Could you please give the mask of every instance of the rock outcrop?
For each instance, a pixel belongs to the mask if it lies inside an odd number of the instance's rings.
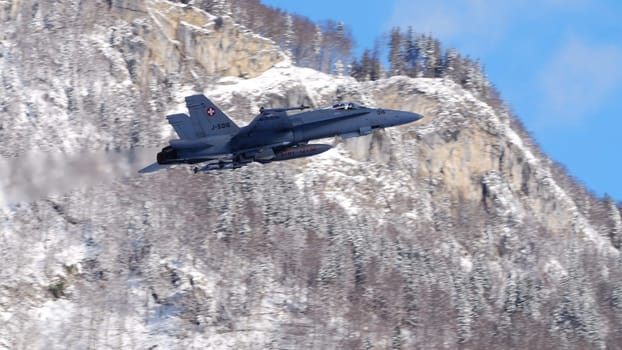
[[[0,34],[0,64],[3,68],[0,89],[4,118],[0,122],[0,137],[6,141],[0,152],[5,156],[13,156],[35,149],[71,151],[89,142],[96,148],[116,149],[152,143],[159,135],[144,134],[145,123],[160,121],[167,108],[195,86],[204,86],[213,80],[225,76],[255,77],[284,58],[273,42],[250,32],[227,17],[216,17],[190,6],[162,0],[132,1],[66,1],[53,3],[41,1],[0,2],[0,16],[4,19]],[[118,143],[128,129],[133,136]],[[105,120],[95,116],[116,116]],[[43,118],[47,115],[57,116],[53,118]]]

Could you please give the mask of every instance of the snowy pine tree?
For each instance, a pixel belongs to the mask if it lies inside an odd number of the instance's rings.
[[[446,52],[444,62],[444,68],[443,72],[442,77],[450,79],[457,82],[461,82],[463,75],[462,60],[460,55],[455,48],[449,48]]]
[[[463,86],[468,89],[482,96],[486,96],[490,89],[490,84],[487,79],[481,67],[479,60],[472,60],[467,57],[464,62],[464,75]]]
[[[315,27],[314,36],[312,45],[314,58],[313,67],[318,70],[321,70],[321,66],[322,58],[321,58],[323,46],[323,34],[320,26],[316,24]]]
[[[419,51],[415,43],[415,39],[412,27],[409,27],[403,41],[404,63],[406,72],[408,76],[413,77],[417,76],[418,71],[418,67]]]
[[[337,59],[337,60],[334,65],[334,74],[339,77],[344,75],[344,71],[345,67],[343,63],[340,59]]]
[[[361,79],[360,80],[366,81],[371,79],[372,73],[373,69],[374,70],[371,51],[367,49],[363,52],[363,55],[361,61],[361,71],[360,75]]]
[[[285,49],[285,53],[288,57],[292,58],[292,44],[294,40],[294,34],[295,36],[293,25],[293,20],[291,14],[287,13],[285,16],[285,26],[284,39],[284,43],[283,45]]]
[[[390,36],[389,49],[389,53],[390,75],[400,75],[404,74],[404,61],[404,57],[402,49],[402,36],[401,32],[399,28],[392,28]]]

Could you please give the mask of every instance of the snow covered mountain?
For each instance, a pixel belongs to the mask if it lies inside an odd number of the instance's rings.
[[[244,29],[228,17],[216,17],[190,6],[161,0],[131,1],[0,1],[0,135],[3,160],[0,200],[0,348],[256,349],[513,348],[618,348],[622,346],[621,212],[611,200],[597,200],[539,151],[513,117],[498,104],[486,102],[449,80],[399,77],[364,83],[291,65],[271,42]],[[424,120],[352,140],[332,140],[336,148],[315,157],[265,165],[252,165],[235,171],[194,175],[184,167],[140,177],[129,170],[145,165],[127,161],[124,149],[164,146],[173,133],[163,117],[170,112],[184,112],[183,95],[204,92],[240,124],[250,121],[260,107],[309,104],[317,108],[341,100],[423,113]],[[46,151],[33,158],[32,150]],[[46,155],[62,151],[62,157]]]

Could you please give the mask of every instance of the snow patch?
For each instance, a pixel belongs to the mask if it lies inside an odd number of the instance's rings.
[[[463,270],[468,273],[469,272],[471,272],[473,265],[473,264],[470,257],[468,256],[462,256],[460,259],[460,264]]]
[[[555,259],[549,259],[545,264],[543,268],[543,271],[557,280],[569,276],[567,272],[559,262]]]

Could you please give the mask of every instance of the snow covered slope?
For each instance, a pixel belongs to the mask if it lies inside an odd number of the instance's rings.
[[[539,152],[508,112],[446,80],[398,77],[361,83],[346,77],[334,77],[282,61],[244,78],[225,70],[213,73],[195,60],[179,60],[179,74],[172,73],[158,57],[168,57],[167,46],[135,44],[149,40],[140,23],[173,23],[180,13],[213,21],[211,15],[168,2],[153,0],[130,9],[132,2],[113,1],[108,3],[62,2],[83,16],[58,17],[48,29],[45,15],[63,13],[38,1],[0,2],[1,16],[10,25],[2,28],[0,150],[5,157],[23,157],[31,149],[75,151],[86,148],[99,159],[101,150],[165,145],[171,131],[164,118],[167,112],[183,111],[183,95],[199,91],[211,97],[237,122],[248,122],[261,107],[308,104],[318,108],[341,100],[423,113],[424,120],[348,141],[332,140],[336,148],[315,157],[265,165],[252,165],[235,171],[195,175],[183,167],[144,176],[111,177],[33,200],[4,201],[0,209],[0,348],[171,348],[257,349],[341,348],[614,348],[622,342],[622,276],[619,250],[622,231],[620,209],[610,201],[597,201]],[[69,25],[94,17],[110,26],[105,40],[87,41],[102,32]],[[251,46],[266,40],[247,32],[249,42],[240,51],[261,52]],[[5,159],[4,174],[18,174],[24,167]],[[244,30],[225,19],[222,41],[232,40],[227,26]],[[35,46],[32,38],[47,38],[51,52]],[[123,45],[116,44],[117,33],[128,28]],[[83,38],[73,42],[59,39],[70,34]],[[196,42],[207,41],[195,27]],[[2,182],[4,199],[11,183]],[[201,60],[209,61],[213,54],[206,50]],[[66,164],[52,160],[49,168]]]

